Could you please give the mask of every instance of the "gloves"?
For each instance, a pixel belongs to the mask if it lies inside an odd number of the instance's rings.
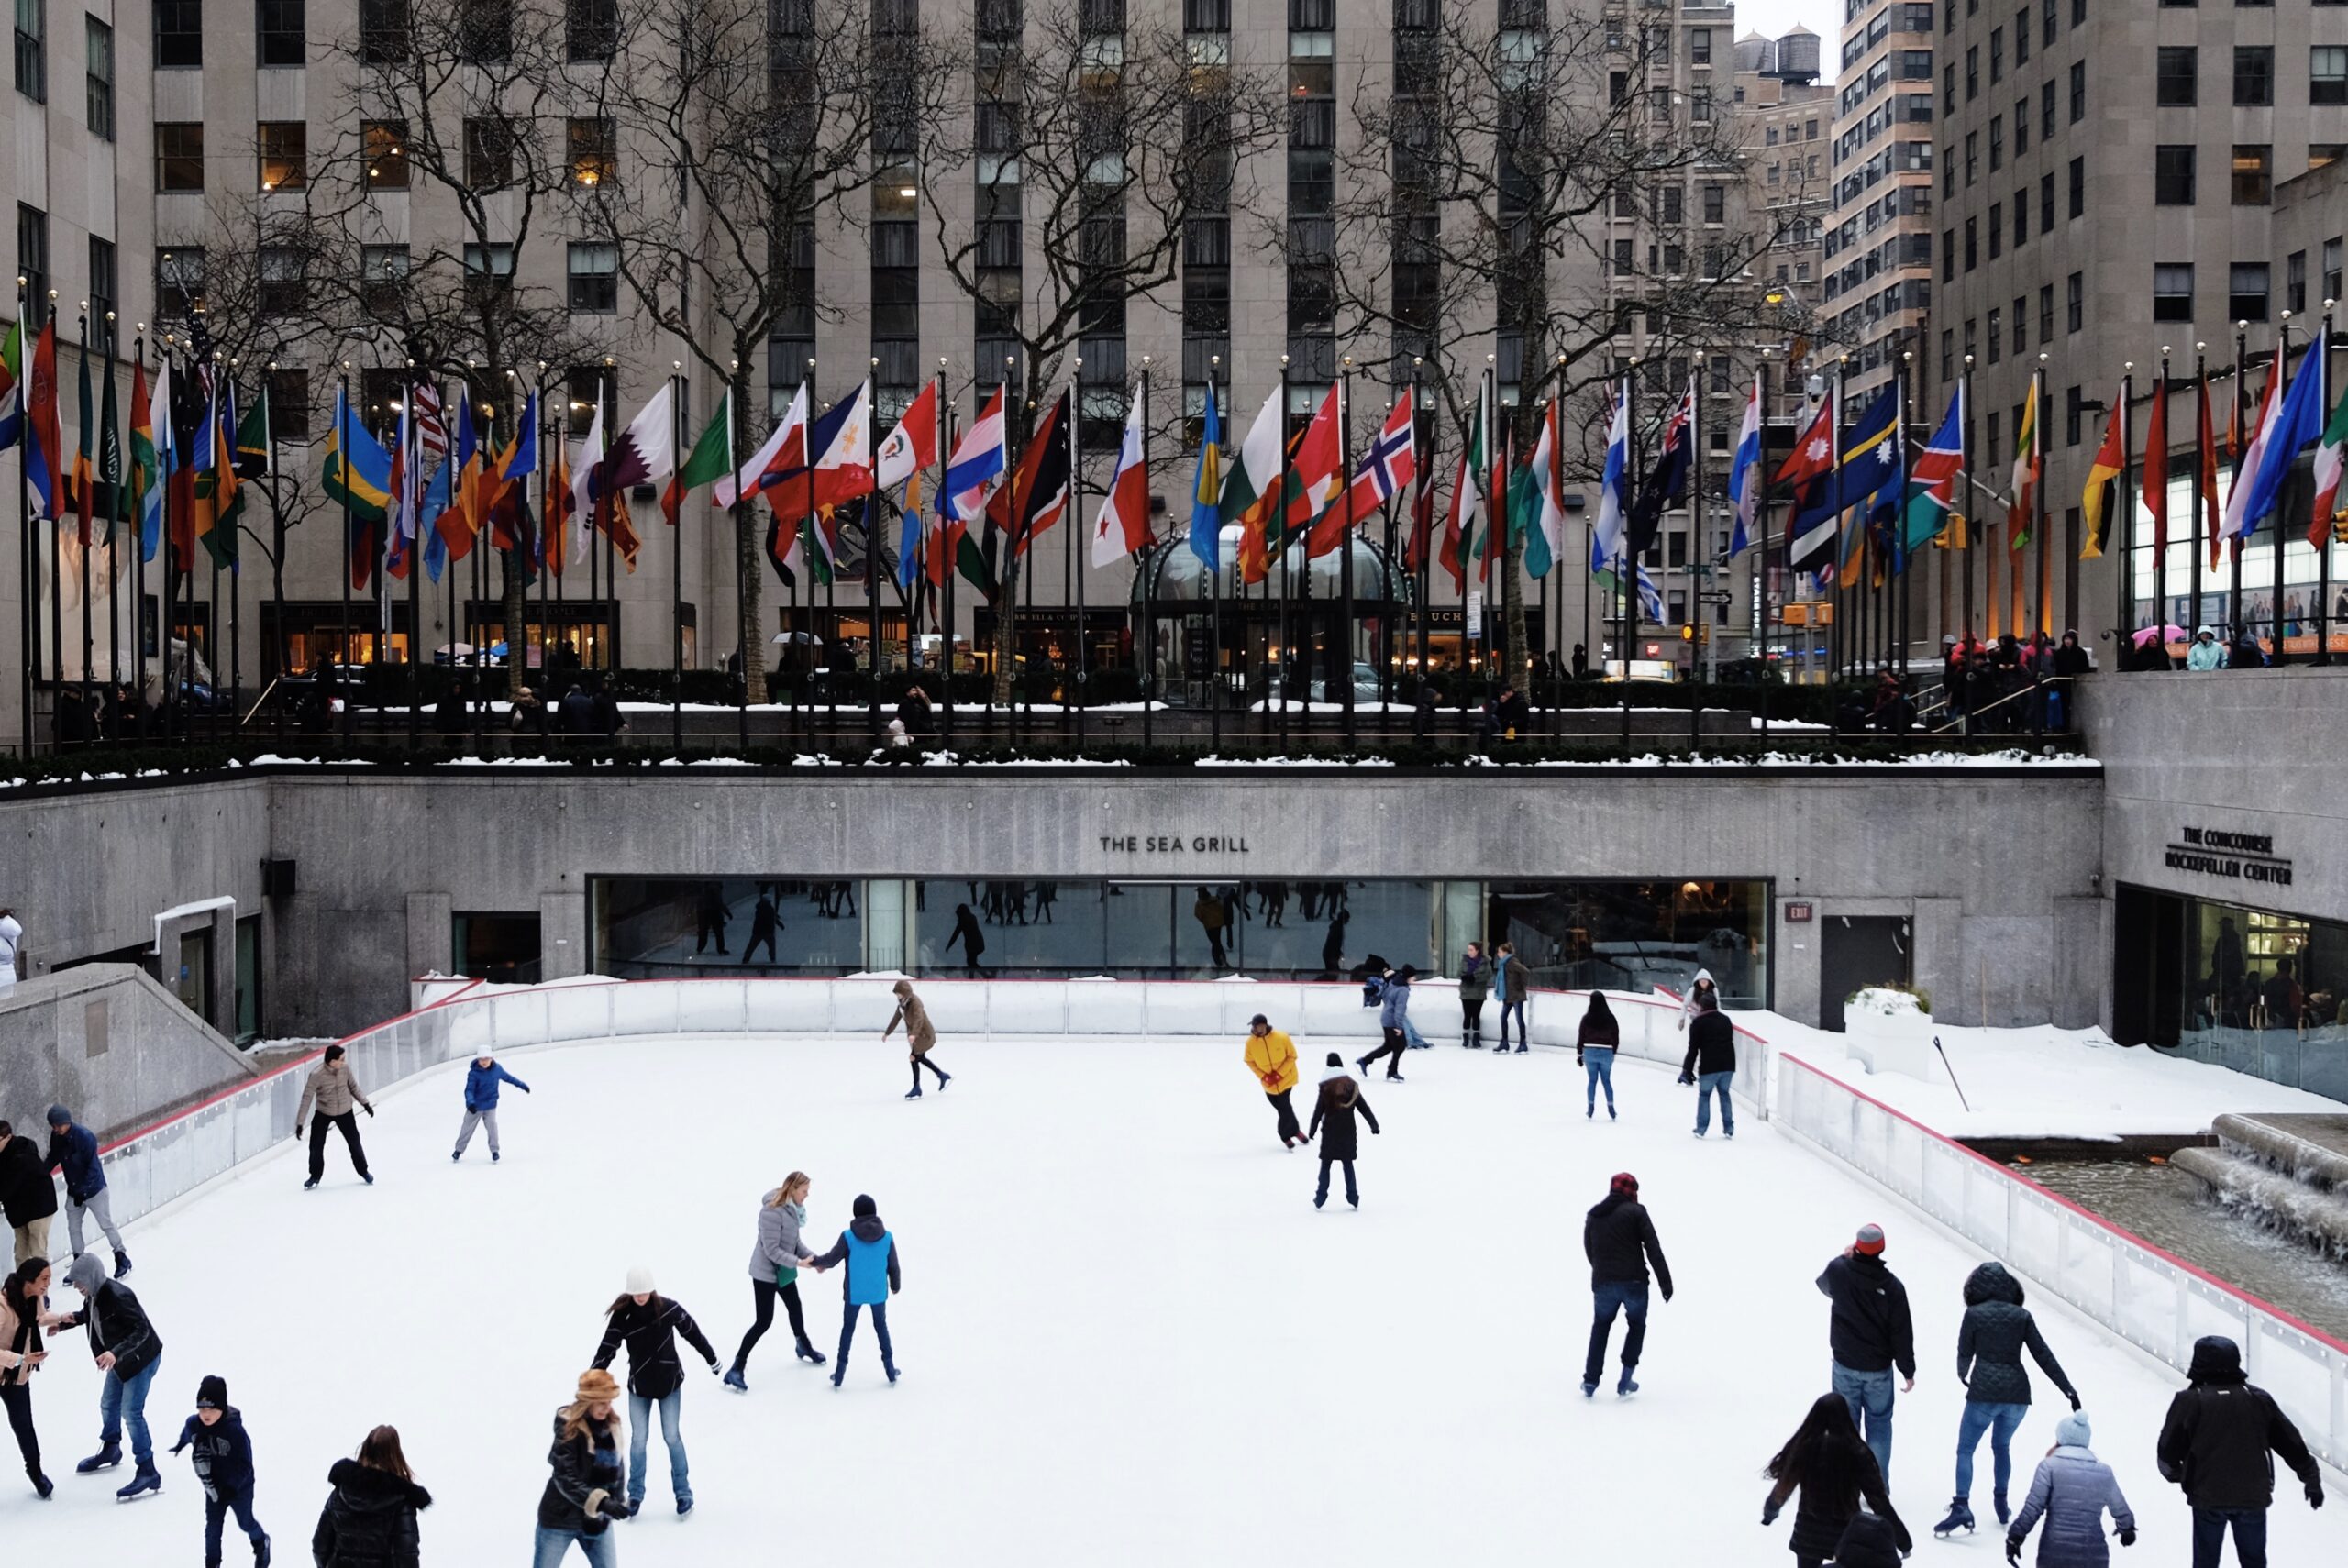
[[[2136,1532],[2133,1528],[2120,1530],[2118,1539],[2122,1547],[2132,1547],[2136,1539]]]
[[[1778,1507],[1771,1505],[1765,1505],[1761,1520],[1762,1525],[1766,1528],[1773,1525],[1779,1513]]]
[[[1683,1086],[1691,1086],[1696,1082],[1692,1074],[1683,1071],[1678,1077],[1678,1083]]]
[[[721,1366],[717,1361],[713,1360],[708,1363],[708,1369],[712,1375],[723,1376]]]
[[[2070,1406],[2073,1411],[2076,1412],[2081,1409],[2081,1399],[2076,1391],[2072,1391],[2069,1395]]]
[[[2005,1556],[2010,1563],[2019,1565],[2024,1541],[2021,1536],[2010,1535],[2005,1541]]]
[[[1671,1301],[1673,1295],[1672,1289],[1668,1287],[1663,1287],[1660,1292],[1662,1299],[1666,1304]]]
[[[623,1520],[632,1517],[633,1507],[623,1500],[607,1496],[602,1502],[600,1511],[604,1518]]]
[[[373,1119],[376,1113],[371,1103],[369,1104],[363,1104],[362,1108],[370,1119]]]
[[[294,1135],[298,1141],[305,1135],[308,1123],[297,1121],[294,1131]]]
[[[2303,1491],[2311,1509],[2320,1509],[2323,1506],[2324,1496],[2320,1478],[2308,1480],[2304,1485]]]
[[[1583,1048],[1577,1046],[1577,1066],[1587,1066]]]

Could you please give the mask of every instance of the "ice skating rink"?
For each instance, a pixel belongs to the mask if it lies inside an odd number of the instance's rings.
[[[461,1062],[411,1079],[362,1122],[379,1185],[360,1187],[331,1140],[326,1185],[305,1195],[294,1143],[131,1229],[136,1286],[167,1345],[149,1411],[160,1451],[175,1436],[203,1374],[224,1375],[255,1442],[259,1511],[284,1563],[305,1562],[328,1468],[376,1421],[394,1422],[436,1506],[421,1520],[426,1564],[526,1563],[552,1415],[588,1361],[629,1265],[648,1264],[728,1358],[749,1317],[747,1267],[759,1197],[796,1167],[813,1175],[809,1239],[826,1246],[866,1191],[901,1240],[905,1286],[891,1312],[903,1382],[886,1386],[866,1324],[843,1392],[793,1357],[780,1315],[737,1397],[691,1360],[683,1409],[698,1509],[678,1522],[656,1433],[646,1517],[617,1528],[624,1563],[1116,1564],[1784,1564],[1789,1519],[1762,1529],[1760,1466],[1827,1382],[1826,1306],[1811,1281],[1862,1221],[1881,1221],[1915,1308],[1922,1378],[1899,1406],[1892,1492],[1928,1562],[2002,1562],[1984,1450],[1973,1499],[1984,1533],[1936,1544],[1963,1390],[1953,1370],[1962,1276],[1979,1258],[1762,1122],[1744,1121],[1733,1143],[1690,1138],[1692,1094],[1659,1067],[1617,1066],[1621,1121],[1587,1121],[1570,1054],[1410,1053],[1407,1084],[1367,1086],[1384,1134],[1363,1138],[1363,1210],[1312,1209],[1312,1157],[1282,1151],[1237,1041],[973,1041],[947,1036],[936,1049],[954,1086],[908,1104],[903,1047],[871,1038],[673,1039],[545,1048],[503,1058],[537,1092],[504,1095],[504,1161],[448,1159],[460,1114]],[[77,1478],[72,1463],[95,1447],[97,1376],[75,1331],[36,1380],[36,1413],[57,1496],[40,1504],[10,1465],[0,1478],[0,1533],[11,1562],[200,1562],[202,1496],[184,1458],[162,1458],[163,1495],[128,1507],[113,1501],[129,1469]],[[2032,1298],[2143,1526],[2129,1563],[2178,1563],[2188,1554],[2188,1512],[2153,1468],[2153,1441],[2176,1379],[2050,1300]],[[1638,1175],[1678,1280],[1675,1300],[1656,1305],[1636,1398],[1578,1396],[1589,1304],[1580,1218],[1620,1169]],[[2271,1518],[2278,1568],[2348,1561],[2348,1497],[2313,1515],[2288,1484]],[[2050,1441],[2061,1397],[2033,1374],[2040,1399],[2017,1442],[2016,1499]],[[835,1349],[841,1274],[801,1279],[818,1347]],[[250,1561],[231,1523],[225,1562]]]

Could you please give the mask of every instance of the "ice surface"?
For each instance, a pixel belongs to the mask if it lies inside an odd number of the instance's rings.
[[[324,1187],[305,1195],[294,1143],[130,1230],[136,1285],[167,1345],[150,1409],[160,1448],[178,1430],[202,1374],[225,1375],[256,1443],[259,1511],[286,1562],[301,1561],[330,1464],[378,1420],[395,1423],[437,1505],[422,1520],[427,1563],[525,1562],[553,1408],[566,1397],[630,1264],[647,1264],[728,1355],[748,1320],[747,1262],[759,1195],[796,1167],[814,1176],[810,1238],[826,1243],[867,1191],[902,1240],[905,1288],[891,1313],[904,1382],[887,1387],[866,1327],[842,1393],[793,1360],[779,1328],[758,1350],[742,1398],[692,1364],[683,1406],[699,1508],[680,1526],[656,1436],[648,1518],[618,1528],[629,1568],[793,1562],[869,1565],[1549,1563],[1785,1564],[1787,1524],[1760,1529],[1761,1464],[1827,1381],[1826,1309],[1810,1281],[1861,1221],[1882,1221],[1916,1307],[1924,1378],[1899,1408],[1894,1496],[1920,1537],[1946,1501],[1960,1398],[1952,1353],[1970,1250],[1764,1123],[1743,1121],[1734,1143],[1689,1138],[1691,1096],[1660,1068],[1618,1065],[1622,1122],[1586,1121],[1570,1056],[1412,1052],[1406,1085],[1368,1087],[1385,1132],[1364,1140],[1362,1212],[1312,1210],[1311,1157],[1281,1151],[1236,1041],[976,1041],[946,1034],[936,1051],[954,1086],[907,1104],[903,1052],[873,1038],[670,1039],[553,1047],[505,1058],[537,1092],[504,1097],[504,1163],[447,1160],[460,1116],[460,1063],[411,1079],[362,1124],[380,1184],[360,1187],[334,1145]],[[203,1504],[184,1459],[164,1459],[164,1495],[131,1507],[112,1501],[127,1474],[72,1475],[94,1436],[96,1376],[75,1334],[37,1380],[36,1410],[60,1491],[50,1504],[0,1477],[0,1532],[12,1561],[195,1562]],[[1618,1169],[1638,1174],[1678,1282],[1675,1300],[1656,1306],[1637,1399],[1579,1398],[1587,1297],[1578,1220]],[[2136,1559],[2182,1562],[2188,1515],[2152,1468],[2152,1439],[2176,1378],[2048,1301],[2037,1309],[2143,1523]],[[2341,1562],[2348,1517],[2310,1513],[2289,1490],[2272,1514],[2277,1563]],[[841,1317],[836,1274],[803,1283],[813,1332],[828,1354]],[[2019,1487],[2050,1441],[2059,1401],[2039,1403],[2016,1441]]]

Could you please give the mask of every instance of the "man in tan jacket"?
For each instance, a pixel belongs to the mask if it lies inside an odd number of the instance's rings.
[[[941,1093],[952,1077],[927,1056],[937,1039],[924,1005],[907,980],[899,979],[892,988],[897,999],[896,1009],[883,1032],[883,1040],[888,1040],[902,1021],[907,1033],[913,1086],[905,1099],[922,1098],[921,1068],[925,1065],[936,1075]]]
[[[315,1189],[323,1176],[326,1133],[330,1123],[341,1132],[355,1171],[367,1185],[372,1185],[353,1109],[354,1103],[372,1118],[375,1110],[352,1075],[342,1045],[328,1045],[322,1060],[307,1079],[297,1111],[295,1136],[300,1139],[306,1126],[309,1144],[309,1169],[304,1190]]]

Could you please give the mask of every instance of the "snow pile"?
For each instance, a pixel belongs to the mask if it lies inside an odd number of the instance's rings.
[[[1915,995],[1903,990],[1870,987],[1855,993],[1845,1003],[1846,1020],[1855,1013],[1884,1018],[1915,1018],[1922,1016],[1924,1010]]]

